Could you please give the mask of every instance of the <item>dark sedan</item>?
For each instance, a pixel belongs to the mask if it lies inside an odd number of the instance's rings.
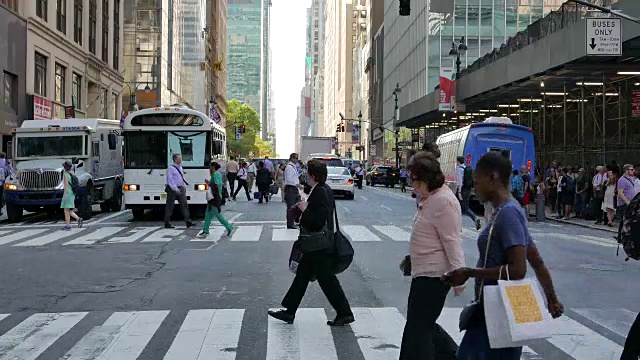
[[[367,172],[365,180],[367,186],[374,186],[377,184],[381,184],[387,187],[394,187],[398,182],[398,173],[396,169],[390,166],[382,165],[376,165]]]

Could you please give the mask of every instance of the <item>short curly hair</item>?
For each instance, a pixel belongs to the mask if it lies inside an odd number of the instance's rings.
[[[413,159],[410,170],[412,181],[420,181],[426,183],[430,191],[441,188],[445,182],[445,177],[443,173],[439,162],[431,157],[429,156],[417,156]]]

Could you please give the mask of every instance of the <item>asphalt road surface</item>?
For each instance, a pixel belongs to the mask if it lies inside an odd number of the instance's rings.
[[[130,212],[98,214],[81,229],[63,232],[62,220],[28,215],[23,223],[9,224],[0,220],[0,360],[100,359],[105,360],[149,359],[211,359],[284,360],[288,359],[347,360],[398,359],[410,279],[402,277],[397,265],[408,250],[408,240],[415,209],[415,201],[397,189],[367,188],[357,192],[356,200],[339,200],[337,208],[342,230],[352,241],[357,254],[352,267],[339,276],[357,319],[350,327],[331,329],[324,324],[335,315],[315,282],[310,286],[293,326],[268,319],[267,309],[277,308],[293,277],[286,266],[295,231],[285,229],[285,207],[277,195],[269,205],[241,200],[226,205],[224,215],[234,223],[235,231],[228,238],[220,226],[213,227],[209,239],[195,239],[199,227],[188,229],[177,219],[178,229],[164,230],[159,214],[149,214],[145,222],[133,222]],[[639,263],[616,256],[616,247],[610,233],[552,222],[530,223],[530,230],[554,278],[559,295],[568,311],[556,324],[558,335],[525,348],[523,359],[618,360],[627,331],[640,308]],[[458,340],[463,336],[457,331],[458,312],[473,297],[469,287],[461,297],[450,297],[439,322]],[[475,239],[478,233],[469,219],[465,217],[462,238],[468,264],[474,264],[478,257]]]

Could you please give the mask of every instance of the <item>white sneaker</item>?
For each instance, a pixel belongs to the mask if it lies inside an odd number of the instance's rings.
[[[206,238],[209,234],[209,233],[202,231],[200,231],[196,236],[200,238]]]

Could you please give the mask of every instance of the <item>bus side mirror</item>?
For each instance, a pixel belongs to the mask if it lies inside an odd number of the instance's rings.
[[[109,150],[115,150],[117,146],[117,139],[115,134],[108,134],[108,142]]]

